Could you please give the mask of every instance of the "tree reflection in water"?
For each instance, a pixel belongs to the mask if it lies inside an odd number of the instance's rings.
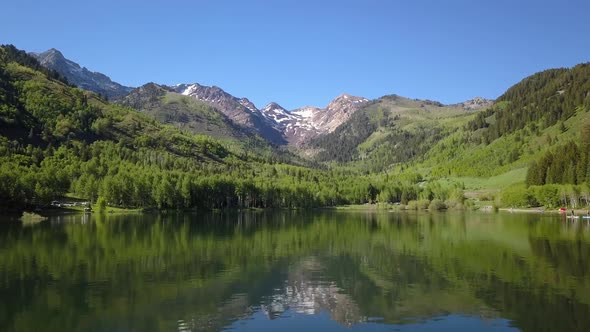
[[[147,215],[81,215],[56,217],[32,227],[4,223],[0,229],[0,329],[4,331],[81,331],[135,330],[148,331],[171,330],[218,330],[237,322],[262,315],[270,328],[277,321],[307,315],[311,317],[326,315],[343,327],[397,324],[404,326],[438,317],[466,316],[482,321],[503,318],[522,331],[590,331],[590,225],[585,221],[567,222],[556,216],[538,215],[457,213],[429,213],[303,212],[266,212]]]

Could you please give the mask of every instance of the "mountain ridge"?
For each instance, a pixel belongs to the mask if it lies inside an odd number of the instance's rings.
[[[94,92],[109,98],[117,97],[128,93],[134,88],[125,86],[113,81],[103,73],[91,71],[75,62],[66,58],[59,50],[53,48],[41,53],[29,53],[34,57],[44,66],[48,68],[56,71],[66,78],[68,82],[86,90]]]
[[[238,98],[228,93],[219,87],[215,86],[205,86],[198,83],[180,84],[170,87],[172,91],[182,95],[191,97],[206,103],[215,108],[237,124],[254,131],[264,138],[273,143],[279,145],[287,144],[283,136],[272,123],[269,123],[259,110],[246,98]]]
[[[234,96],[217,86],[208,86],[197,83],[184,83],[171,86],[158,84],[159,87],[178,94],[188,96],[205,103],[217,110],[235,124],[234,128],[239,128],[259,135],[275,145],[290,145],[302,148],[318,138],[334,132],[337,128],[347,122],[355,112],[381,98],[370,100],[366,98],[343,93],[333,99],[325,107],[306,106],[289,111],[276,102],[272,102],[259,109],[247,98]],[[35,57],[45,66],[59,73],[76,86],[120,101],[125,100],[124,96],[131,94],[134,88],[124,86],[112,81],[104,74],[91,71],[70,60],[66,59],[60,51],[53,48],[45,52],[37,54],[30,53]],[[484,98],[476,97],[470,100],[451,105],[444,105],[439,102],[427,100],[414,100],[426,105],[460,107],[472,111],[491,106],[494,101]],[[146,105],[136,104],[143,98],[133,101],[134,97],[129,97],[123,104],[139,109],[147,108],[153,111],[153,100]],[[161,111],[158,119],[167,121]],[[205,130],[204,134],[212,134],[211,130]],[[236,136],[235,132],[230,136]]]
[[[176,93],[169,87],[150,82],[133,90],[128,94],[117,98],[112,101],[115,103],[133,108],[141,112],[149,115],[163,123],[173,125],[181,129],[185,129],[197,134],[203,134],[218,138],[230,138],[243,139],[248,137],[248,132],[244,129],[233,123],[227,116],[205,103],[193,98]]]
[[[109,103],[95,94],[72,86],[23,51],[4,46],[0,50],[0,116],[0,171],[9,184],[0,186],[1,201],[33,206],[72,191],[95,202],[100,197],[116,205],[131,207],[285,207],[289,208],[349,204],[400,202],[411,209],[420,200],[444,203],[440,208],[462,206],[464,189],[497,189],[519,194],[517,198],[503,195],[498,203],[507,206],[559,205],[558,191],[578,196],[590,180],[590,62],[570,68],[551,69],[528,76],[508,89],[489,109],[471,110],[487,103],[481,97],[459,105],[444,105],[440,102],[390,95],[369,101],[343,94],[327,105],[325,109],[346,111],[351,117],[331,133],[317,138],[310,147],[318,151],[307,160],[310,168],[296,164],[280,165],[270,145],[256,151],[247,145],[242,149],[234,141],[220,140],[167,125],[134,109]],[[137,109],[154,104],[166,116],[173,115],[184,123],[184,114],[174,115],[181,104],[203,107],[195,112],[195,116],[219,115],[219,110],[196,98],[176,92],[171,88],[150,83],[138,91],[144,94],[128,101]],[[284,123],[314,116],[314,106],[290,113],[277,103],[270,103],[260,110],[246,98],[235,98],[218,87],[193,86],[194,90],[205,89],[200,96],[218,104],[226,102],[244,112],[255,114],[265,123]],[[538,188],[555,190],[554,200],[547,204]]]

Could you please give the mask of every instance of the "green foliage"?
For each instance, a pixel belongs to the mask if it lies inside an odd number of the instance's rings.
[[[126,107],[109,104],[92,93],[70,87],[43,70],[23,53],[0,47],[0,155],[0,201],[5,205],[37,206],[45,204],[70,192],[94,202],[100,197],[111,206],[143,208],[292,208],[354,204],[399,202],[422,209],[444,205],[449,208],[465,207],[464,186],[436,180],[451,175],[487,176],[499,174],[522,174],[530,163],[525,184],[536,188],[527,190],[511,188],[502,196],[504,204],[518,206],[534,205],[583,204],[583,185],[589,181],[590,127],[582,127],[580,144],[574,144],[574,132],[581,127],[573,119],[583,119],[588,96],[580,96],[588,83],[588,65],[551,72],[528,79],[508,91],[492,109],[473,113],[454,107],[448,107],[432,102],[411,100],[395,96],[384,97],[355,112],[349,121],[317,142],[318,160],[346,162],[344,167],[327,168],[303,161],[264,143],[256,136],[248,137],[238,144],[222,116],[204,104],[156,89],[147,95],[152,106],[157,118],[170,112],[171,119],[158,119],[178,127],[163,125],[153,118]],[[179,130],[185,120],[226,129],[229,136],[220,139],[205,135],[194,135],[190,126]],[[536,187],[551,183],[573,185],[559,188],[559,203],[549,197],[555,190]],[[558,121],[548,121],[540,114],[559,106],[563,111]],[[511,177],[505,183],[520,182]],[[295,166],[312,164],[314,168]],[[388,168],[388,173],[375,173]],[[552,96],[548,92],[559,87]]]
[[[556,185],[546,185],[540,186],[529,187],[528,191],[532,194],[534,198],[539,204],[548,208],[555,208],[560,205],[560,201],[559,197],[560,187]]]
[[[148,115],[163,123],[172,125],[182,130],[197,134],[203,134],[217,138],[233,138],[242,140],[253,135],[247,134],[247,132],[233,123],[222,113],[218,111],[204,102],[188,96],[172,93],[164,87],[157,85],[153,83],[149,83],[133,91],[129,94],[114,101],[121,105],[131,107]]]
[[[147,330],[176,328],[178,317],[195,317],[195,324],[203,323],[210,330],[222,330],[232,318],[241,319],[251,313],[250,308],[267,302],[269,296],[284,288],[283,278],[313,275],[338,284],[337,294],[339,309],[347,311],[346,322],[366,320],[367,315],[382,317],[380,323],[401,324],[406,318],[429,317],[434,313],[454,312],[494,318],[499,315],[513,319],[514,327],[529,331],[543,330],[560,331],[588,330],[587,310],[590,302],[586,262],[590,256],[589,233],[563,222],[539,222],[538,215],[501,215],[354,213],[254,213],[214,214],[122,215],[62,216],[65,221],[51,227],[4,227],[0,235],[0,286],[3,295],[1,325],[8,331],[83,331],[97,322],[108,322],[108,330]],[[482,312],[482,294],[497,299],[492,313]],[[219,309],[239,295],[241,302],[220,314]],[[52,314],[58,305],[68,315]],[[133,317],[129,316],[128,301],[133,301]],[[228,224],[228,218],[240,221]]]
[[[490,111],[481,114],[468,126],[473,130],[484,127],[489,127],[483,134],[486,141],[492,141],[508,133],[512,133],[523,128],[530,123],[538,123],[543,129],[560,122],[560,131],[564,132],[567,130],[563,122],[575,114],[577,108],[581,106],[590,109],[590,97],[587,93],[590,89],[590,63],[578,65],[570,69],[553,69],[540,72],[525,79],[508,90],[502,96],[498,98],[498,102],[506,102],[503,108],[497,105]],[[483,118],[492,114],[496,117],[494,123],[487,126]]]
[[[530,76],[511,88],[497,100],[493,107],[475,113],[472,119],[466,125],[434,145],[426,154],[423,166],[430,168],[434,176],[454,176],[487,177],[500,175],[516,169],[526,167],[534,161],[538,164],[541,156],[549,150],[563,147],[566,141],[578,139],[580,127],[587,122],[587,112],[590,108],[590,64],[582,64],[570,69],[549,70]],[[572,159],[564,160],[573,152],[569,148],[562,156],[562,165],[555,164],[550,183],[565,183],[562,178],[578,177],[577,183],[581,183],[581,169],[573,169],[584,166],[573,160],[574,168],[565,163],[572,163]],[[545,183],[547,179],[542,179],[534,164],[526,184],[531,185]],[[582,159],[581,164],[587,164]]]
[[[365,112],[360,111],[354,113],[349,121],[344,125],[339,127],[331,134],[321,137],[314,142],[313,147],[322,149],[316,158],[320,161],[329,161],[348,162],[358,159],[358,155],[356,151],[357,146],[367,139],[377,128],[369,119]]]
[[[590,181],[590,172],[589,155],[590,151],[587,146],[581,148],[573,142],[568,142],[567,144],[558,147],[553,151],[549,151],[542,156],[538,161],[534,161],[530,164],[526,179],[526,185],[532,185],[555,184],[579,184]]]
[[[502,191],[501,198],[501,202],[503,206],[508,207],[528,207],[537,205],[533,197],[524,185],[518,185],[507,188]]]
[[[430,202],[429,200],[425,199],[421,199],[419,200],[418,200],[416,204],[417,204],[417,208],[420,210],[425,210],[429,208]]]
[[[460,107],[450,106],[443,107],[440,103],[408,99],[393,95],[384,97],[369,103],[361,109],[352,114],[349,120],[332,132],[319,138],[312,143],[312,147],[317,151],[316,159],[323,162],[334,161],[364,172],[380,172],[393,165],[405,163],[421,159],[430,148],[443,138],[452,133],[458,126],[472,116]]]
[[[406,207],[407,210],[417,210],[419,209],[419,205],[417,201],[413,200],[409,201],[408,200]]]
[[[448,199],[451,190],[444,186],[429,185],[426,190],[419,184],[423,179],[419,173],[409,172],[393,177],[378,175],[360,175],[351,171],[315,169],[280,163],[280,157],[236,152],[217,139],[204,135],[194,135],[160,123],[132,109],[109,104],[95,95],[48,79],[40,73],[11,61],[2,73],[6,76],[6,98],[16,111],[10,114],[13,120],[11,130],[0,135],[0,180],[3,185],[0,189],[0,200],[5,204],[28,206],[43,205],[70,192],[94,202],[115,207],[175,209],[193,208],[208,209],[233,208],[298,208],[415,200],[428,196],[419,201],[421,208],[427,208],[431,198]],[[246,141],[253,145],[250,151],[255,151],[256,141]]]
[[[433,211],[438,211],[446,209],[446,206],[443,201],[438,199],[435,199],[431,201],[428,207],[428,210]]]
[[[96,202],[96,209],[99,211],[105,211],[107,206],[107,202],[105,198],[103,197],[99,197]]]
[[[52,79],[58,80],[63,83],[68,84],[67,80],[57,72],[53,70],[48,69],[40,64],[39,61],[32,56],[21,50],[18,50],[15,46],[11,45],[0,45],[0,65],[9,63],[14,62],[42,73],[48,77]]]

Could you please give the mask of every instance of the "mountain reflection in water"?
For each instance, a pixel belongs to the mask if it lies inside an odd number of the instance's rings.
[[[447,328],[454,330],[590,331],[590,225],[584,221],[568,222],[556,215],[452,213],[308,212],[264,212],[155,215],[82,215],[56,217],[37,225],[0,224],[0,331],[138,331],[297,330],[434,330]]]

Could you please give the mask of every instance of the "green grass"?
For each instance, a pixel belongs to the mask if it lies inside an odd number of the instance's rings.
[[[95,207],[93,207],[92,213],[139,213],[144,212],[144,209],[138,208],[127,208],[113,207],[109,206],[104,210],[100,211],[96,209],[96,205]],[[82,213],[83,212],[85,207],[81,206],[75,206],[71,207],[63,208],[64,211],[78,212]]]
[[[354,205],[349,205],[337,206],[329,209],[340,210],[360,210],[358,211],[367,210],[368,210],[388,209],[390,206],[386,204],[352,204]]]
[[[500,190],[517,183],[523,183],[526,176],[527,168],[523,167],[509,171],[505,173],[487,178],[469,177],[449,177],[450,180],[463,183],[466,190]]]
[[[363,152],[365,152],[373,150],[377,145],[385,140],[387,136],[387,132],[386,132],[382,129],[378,129],[372,134],[362,143],[357,147],[358,151]]]

